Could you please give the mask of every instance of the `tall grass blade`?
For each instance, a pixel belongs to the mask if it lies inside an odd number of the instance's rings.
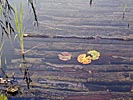
[[[2,66],[2,51],[4,43],[3,42],[0,46],[0,69]]]
[[[125,0],[123,10],[123,15],[122,20],[124,20],[126,11],[127,6],[126,1],[127,0]]]
[[[22,32],[23,26],[23,12],[22,3],[20,3],[20,31]],[[24,33],[20,33],[22,34]]]
[[[2,4],[0,4],[0,17],[2,14]]]
[[[22,3],[20,3],[20,11],[19,15],[16,7],[15,5],[15,10],[14,8],[15,12],[15,18],[14,16],[15,23],[17,34],[18,40],[19,38],[19,42],[21,49],[22,56],[24,53],[24,46],[23,39],[24,35],[23,26],[23,10]],[[15,36],[16,36],[16,35],[15,34]]]
[[[15,9],[15,19],[14,17],[16,29],[18,33],[18,36],[20,32],[19,31],[19,22],[17,9],[15,4],[14,11]]]

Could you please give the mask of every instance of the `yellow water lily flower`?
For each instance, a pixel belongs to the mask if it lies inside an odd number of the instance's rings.
[[[99,59],[100,55],[100,52],[99,52],[95,50],[91,50],[91,51],[86,52],[91,55],[92,59],[92,60],[96,60]]]
[[[91,56],[87,56],[86,54],[80,54],[77,58],[77,60],[78,62],[83,64],[87,64],[91,63],[91,58],[92,60]]]

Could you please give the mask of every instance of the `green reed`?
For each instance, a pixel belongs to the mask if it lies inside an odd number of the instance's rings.
[[[21,48],[21,52],[23,59],[22,59],[23,61],[23,65],[25,69],[24,70],[24,78],[23,78],[26,82],[28,90],[30,87],[31,86],[29,86],[31,81],[32,81],[29,75],[30,75],[29,70],[28,70],[25,58],[25,57],[24,53],[25,55],[24,47],[24,37],[23,22],[23,12],[22,3],[20,3],[20,10],[19,14],[15,5],[15,10],[14,8],[15,12],[15,19],[14,17],[15,23],[17,34],[18,40],[19,38],[19,43]]]
[[[16,29],[17,35],[16,35],[18,38],[21,49],[21,52],[23,56],[24,54],[24,36],[23,23],[23,12],[22,3],[20,3],[20,10],[19,14],[16,7],[16,5],[14,9],[15,13],[15,17],[14,17]]]
[[[0,17],[2,14],[2,4],[0,4]]]
[[[2,36],[2,38],[5,33],[8,37],[9,38],[11,38],[11,33],[14,32],[14,29],[12,25],[12,14],[14,14],[14,10],[8,1],[9,0],[0,0],[0,25]]]
[[[122,18],[124,21],[126,10],[127,7],[126,0],[125,1],[123,7],[123,16]]]
[[[2,55],[3,51],[2,53],[3,45],[5,43],[1,43],[0,46],[0,69],[2,66]]]
[[[125,0],[124,2],[123,9],[123,13],[122,20],[126,19],[125,18],[126,11],[127,7],[127,1]],[[127,26],[129,30],[130,28],[130,20],[128,18],[127,22]]]

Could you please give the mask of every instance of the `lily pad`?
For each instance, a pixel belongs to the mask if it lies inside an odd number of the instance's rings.
[[[100,56],[100,52],[99,52],[95,50],[91,50],[91,51],[86,52],[91,55],[92,60],[98,60]]]
[[[91,56],[87,56],[86,54],[81,54],[77,57],[77,61],[80,63],[85,64],[90,64],[91,62],[91,58],[92,60]]]
[[[61,52],[61,54],[58,54],[59,59],[63,61],[67,61],[71,60],[72,56],[72,54],[68,52]]]

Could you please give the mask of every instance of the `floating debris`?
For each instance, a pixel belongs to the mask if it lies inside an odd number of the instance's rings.
[[[10,80],[5,80],[7,79],[0,78],[0,84],[4,84],[8,82],[10,82]]]
[[[17,94],[20,89],[20,87],[18,86],[11,86],[13,87],[8,87],[6,90],[7,94],[12,94],[13,95]]]
[[[29,34],[24,33],[23,36],[25,37],[29,36]]]
[[[2,78],[0,78],[0,84],[2,84],[6,83],[6,80]]]

